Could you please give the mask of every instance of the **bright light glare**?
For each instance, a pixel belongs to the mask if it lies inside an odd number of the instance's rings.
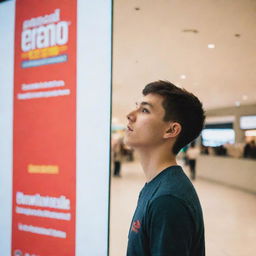
[[[214,147],[219,146],[224,144],[229,143],[233,144],[235,141],[235,133],[233,129],[204,129],[202,132],[203,145],[205,146],[209,146]]]
[[[117,123],[118,121],[119,120],[115,117],[113,117],[112,120],[113,123]]]
[[[243,129],[255,129],[256,127],[256,115],[252,116],[244,116],[240,117],[240,128]]]
[[[249,131],[245,131],[245,136],[251,137],[256,136],[256,130],[247,130]]]
[[[215,48],[215,44],[208,44],[208,48],[210,49],[214,49]]]

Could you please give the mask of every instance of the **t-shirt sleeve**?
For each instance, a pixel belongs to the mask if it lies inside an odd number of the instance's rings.
[[[169,195],[156,198],[149,206],[147,211],[146,226],[149,241],[150,251],[152,256],[185,256],[190,255],[190,252],[192,240],[193,225],[192,218],[187,207],[182,203],[180,199]]]

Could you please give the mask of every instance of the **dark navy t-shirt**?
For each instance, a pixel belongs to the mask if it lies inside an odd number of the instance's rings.
[[[185,174],[180,166],[173,166],[164,170],[151,181],[144,186],[140,193],[136,210],[133,217],[129,233],[128,240],[127,256],[205,256],[204,227],[202,209],[196,192],[192,184]]]

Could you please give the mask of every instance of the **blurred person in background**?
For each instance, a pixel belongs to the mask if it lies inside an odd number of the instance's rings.
[[[193,141],[190,145],[189,149],[186,152],[187,157],[188,159],[188,163],[190,171],[190,176],[192,180],[195,180],[196,176],[196,160],[200,153],[200,152],[199,148],[195,147],[195,142]]]
[[[123,154],[126,158],[126,160],[130,162],[134,161],[134,150],[130,147],[127,145],[126,146],[123,142],[122,147]]]
[[[188,161],[187,154],[186,153],[188,149],[188,145],[186,145],[186,146],[182,148],[181,152],[183,153],[183,158],[182,156],[184,164],[187,165],[188,165]]]
[[[117,177],[121,177],[120,172],[121,172],[122,158],[122,151],[123,139],[121,135],[117,132],[112,135],[112,155],[114,166],[114,176]]]
[[[244,150],[243,154],[244,158],[256,158],[256,147],[255,142],[256,141],[252,140],[251,141],[245,144],[244,149]]]
[[[197,194],[190,180],[183,171],[181,166],[177,165],[176,156],[181,149],[186,145],[197,138],[203,128],[205,117],[202,105],[198,98],[184,89],[178,87],[167,81],[159,81],[148,84],[144,89],[142,101],[137,104],[137,108],[127,115],[128,123],[124,142],[136,150],[139,156],[147,182],[140,192],[136,210],[133,217],[130,228],[128,238],[127,256],[165,256],[169,255],[182,256],[205,256],[204,226],[202,210]]]

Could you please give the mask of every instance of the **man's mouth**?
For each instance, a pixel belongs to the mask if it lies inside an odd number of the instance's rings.
[[[128,131],[133,131],[133,130],[128,124],[127,127]]]

